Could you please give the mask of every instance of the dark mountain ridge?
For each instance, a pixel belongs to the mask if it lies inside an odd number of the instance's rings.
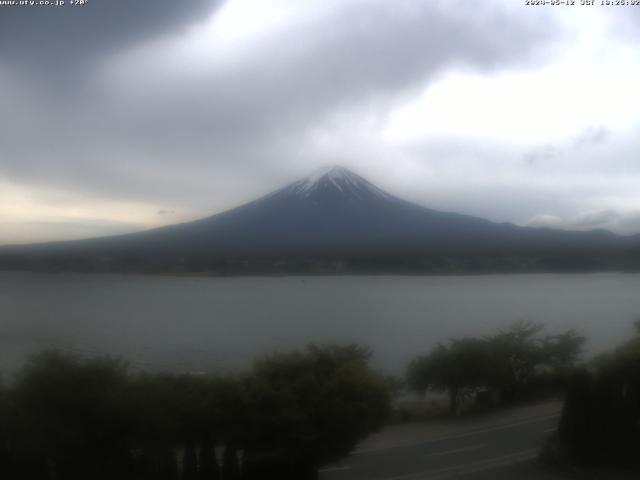
[[[573,270],[634,269],[638,264],[640,238],[619,236],[605,230],[575,231],[522,227],[507,223],[496,223],[470,216],[432,210],[400,199],[383,191],[363,178],[341,167],[330,166],[255,201],[204,219],[131,234],[74,241],[0,247],[0,268],[72,270],[197,271],[222,272],[355,271],[402,271],[437,272]]]

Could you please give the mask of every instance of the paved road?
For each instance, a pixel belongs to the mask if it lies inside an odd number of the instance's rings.
[[[480,427],[475,426],[463,432],[458,427],[455,432],[410,445],[399,445],[361,451],[352,455],[341,464],[322,469],[320,476],[321,480],[437,480],[450,478],[487,479],[538,479],[555,478],[538,467],[535,459],[544,440],[556,427],[559,417],[558,412],[537,415],[506,422],[498,422]]]

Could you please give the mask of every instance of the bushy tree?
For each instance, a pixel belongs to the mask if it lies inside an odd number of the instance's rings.
[[[534,377],[544,374],[554,376],[567,373],[576,362],[580,354],[585,339],[572,330],[558,335],[540,336],[543,325],[529,322],[518,322],[492,336],[476,338],[452,339],[448,345],[439,344],[429,354],[418,357],[410,363],[407,372],[407,383],[415,392],[424,393],[428,388],[448,392],[450,403],[450,413],[455,414],[458,410],[460,399],[481,389],[493,389],[498,391],[504,401],[511,402],[519,398],[529,388]]]
[[[520,393],[524,390],[535,373],[537,367],[545,361],[541,340],[537,335],[544,327],[544,325],[523,321],[513,324],[509,329],[500,332],[496,335],[489,338],[492,354],[495,359],[493,363],[495,368],[493,382],[500,392],[503,400],[510,402],[515,400]]]
[[[369,352],[359,347],[352,346],[310,346],[306,351],[270,355],[257,362],[248,383],[249,399],[248,415],[251,430],[245,444],[245,461],[249,474],[256,473],[252,478],[271,478],[303,480],[316,478],[318,466],[335,461],[348,454],[358,442],[381,425],[389,410],[389,397],[385,380],[368,367]],[[266,477],[257,476],[261,470]]]
[[[416,358],[408,367],[407,381],[411,388],[423,394],[428,389],[447,391],[449,398],[449,408],[450,414],[457,414],[460,400],[466,395],[488,384],[491,373],[491,355],[488,342],[484,339],[468,338],[452,340],[448,346],[439,344],[430,354]]]
[[[115,472],[124,473],[128,470],[130,452],[125,441],[128,431],[128,426],[121,401],[125,384],[127,365],[120,360],[107,357],[83,360],[74,355],[53,351],[46,351],[30,358],[16,379],[10,394],[10,400],[16,426],[16,448],[27,456],[31,463],[48,465],[51,476],[70,480],[90,477],[95,479],[106,478]]]
[[[569,330],[560,334],[543,336],[539,335],[544,328],[543,324],[534,323],[526,321],[520,321],[512,325],[507,329],[488,339],[493,357],[494,374],[493,381],[493,386],[499,390],[504,401],[513,402],[529,389],[535,377],[546,376],[562,381],[578,362],[585,339],[573,330]]]
[[[571,329],[563,333],[544,337],[540,347],[542,352],[541,359],[549,368],[558,373],[565,373],[572,370],[579,361],[583,348],[585,337],[578,334],[575,330]]]

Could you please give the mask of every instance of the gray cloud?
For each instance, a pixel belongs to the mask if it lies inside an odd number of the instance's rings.
[[[88,68],[92,62],[104,55],[122,50],[156,35],[166,35],[206,17],[220,4],[222,0],[191,0],[187,3],[173,0],[91,0],[86,6],[74,7],[68,5],[63,7],[4,7],[0,15],[0,58],[9,63],[29,70],[43,76],[42,81],[75,80],[75,89],[82,83],[82,68]]]
[[[0,11],[0,179],[25,188],[42,204],[69,207],[78,202],[122,201],[149,211],[118,223],[119,208],[107,209],[102,219],[62,219],[3,227],[47,238],[112,233],[144,228],[141,218],[155,217],[157,224],[180,221],[227,208],[267,192],[323,164],[343,163],[394,193],[438,209],[468,213],[500,221],[529,219],[528,224],[570,228],[609,228],[625,233],[640,230],[640,205],[617,208],[622,197],[633,200],[638,172],[636,135],[596,117],[592,125],[561,141],[543,139],[526,151],[526,143],[494,141],[471,134],[427,136],[416,143],[388,144],[372,135],[357,139],[362,124],[384,124],[391,110],[409,102],[454,71],[498,78],[505,72],[527,74],[553,58],[566,33],[547,9],[514,8],[509,2],[488,0],[472,7],[462,0],[346,0],[338,2],[308,2],[319,7],[305,18],[260,36],[258,40],[221,55],[227,45],[197,45],[201,52],[188,59],[187,38],[206,21],[221,22],[226,2],[211,0],[173,1],[165,0],[93,0],[89,6],[75,10],[17,9]]]
[[[640,229],[640,209],[623,211],[615,209],[602,209],[582,212],[575,216],[567,218],[549,214],[539,214],[535,215],[529,220],[525,224],[529,226],[539,227],[558,228],[573,230],[582,230],[605,229],[628,235],[637,233]]]
[[[603,209],[598,210],[583,212],[570,221],[569,225],[574,228],[583,229],[591,229],[598,228],[612,230],[627,234],[637,233],[640,229],[640,209],[623,210],[615,209]]]
[[[547,144],[536,148],[529,152],[524,155],[524,159],[525,163],[531,165],[537,163],[541,161],[547,161],[555,159],[564,155],[564,151],[555,146],[551,144]]]
[[[523,158],[525,164],[532,165],[541,162],[556,160],[566,155],[572,154],[589,147],[603,144],[607,142],[611,135],[611,131],[607,128],[603,126],[587,126],[580,133],[563,144],[547,144],[539,146],[524,154]]]
[[[461,211],[501,221],[530,218],[529,224],[571,228],[610,228],[625,233],[640,230],[640,210],[599,207],[597,202],[623,190],[625,195],[636,188],[598,179],[600,172],[622,177],[637,173],[637,145],[630,141],[622,145],[607,126],[596,123],[562,142],[543,142],[523,154],[523,148],[464,137],[434,139],[428,144],[381,151],[376,144],[338,153],[318,147],[318,134],[344,124],[349,137],[362,117],[384,118],[392,107],[414,97],[451,71],[479,72],[490,75],[508,70],[526,71],[543,62],[562,33],[549,15],[505,8],[506,2],[489,2],[469,8],[467,2],[419,0],[379,1],[346,1],[270,35],[225,62],[219,62],[215,51],[201,55],[197,65],[189,67],[168,48],[193,27],[218,12],[225,2],[210,0],[173,1],[165,0],[93,0],[88,7],[67,10],[18,8],[0,11],[0,178],[31,188],[45,187],[73,192],[73,198],[134,200],[154,204],[150,214],[169,222],[185,212],[213,212],[260,195],[324,163],[345,163],[396,193],[435,208]],[[41,235],[86,235],[138,229],[138,224],[63,220],[30,225]],[[401,172],[394,161],[401,157],[413,170]],[[610,150],[605,159],[592,153],[605,146]],[[588,206],[576,206],[579,199],[593,199]],[[524,162],[527,172],[522,178],[516,175]],[[53,198],[49,203],[69,201]]]
[[[598,145],[606,142],[609,137],[611,133],[608,129],[603,126],[593,127],[595,126],[591,126],[584,129],[574,140],[574,144],[575,148],[581,148],[587,146],[594,145]]]
[[[600,228],[613,222],[620,220],[624,215],[612,209],[583,212],[570,222],[571,224],[581,228]]]
[[[566,222],[561,218],[557,216],[548,214],[536,214],[524,224],[527,226],[539,228],[552,228],[556,229],[561,228],[566,228],[567,226]]]
[[[12,113],[0,121],[0,175],[21,183],[44,184],[99,197],[131,198],[203,208],[206,204],[226,206],[260,193],[318,164],[335,161],[315,152],[311,140],[314,130],[336,116],[357,108],[385,109],[390,103],[422,89],[449,68],[464,68],[490,72],[507,67],[522,68],[555,33],[553,24],[530,15],[516,15],[500,6],[465,8],[455,2],[355,2],[265,39],[256,50],[226,68],[213,67],[201,74],[177,71],[165,64],[166,78],[144,62],[127,61],[127,52],[134,52],[158,37],[197,22],[216,5],[209,1],[190,2],[187,10],[182,2],[121,1],[97,3],[69,15],[57,12],[50,18],[40,11],[33,20],[27,12],[13,11],[0,40],[14,37],[20,44],[16,50],[3,50],[0,64],[32,67],[52,75],[68,68],[75,72],[76,94],[72,101],[60,94],[64,87],[42,88],[25,67],[6,71],[0,82],[12,86],[11,98],[0,92],[0,106],[7,105]]]

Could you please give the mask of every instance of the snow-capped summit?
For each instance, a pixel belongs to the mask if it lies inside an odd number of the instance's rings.
[[[308,198],[314,196],[325,196],[333,194],[343,198],[352,198],[362,200],[374,197],[381,198],[391,198],[391,196],[355,173],[341,166],[330,166],[321,168],[304,178],[291,184],[283,189],[279,193],[286,195],[291,195],[303,198]]]

